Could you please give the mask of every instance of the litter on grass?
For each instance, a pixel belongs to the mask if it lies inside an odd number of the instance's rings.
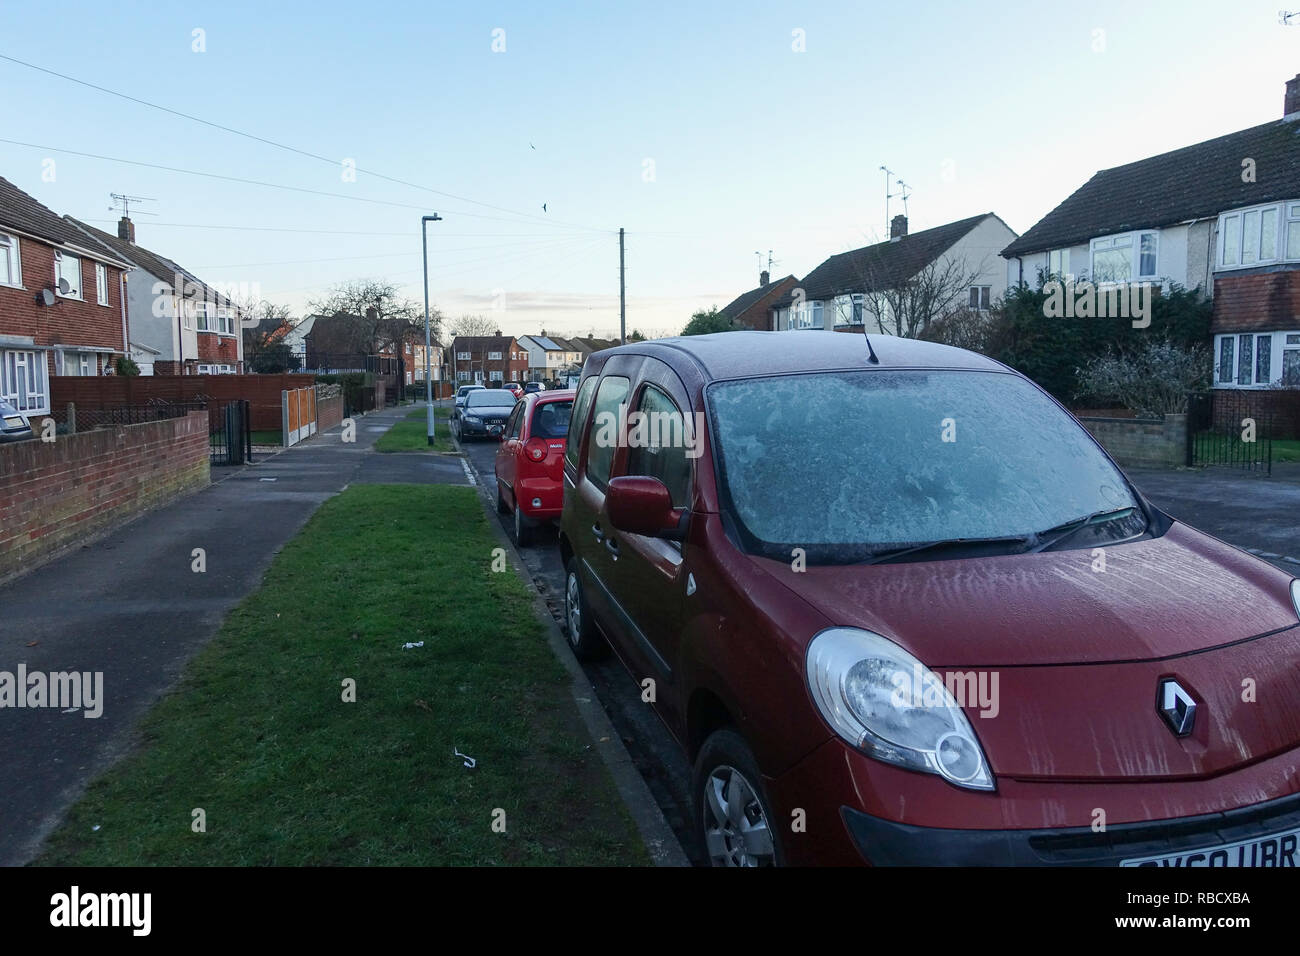
[[[465,767],[473,769],[476,765],[477,761],[473,758],[460,752],[458,749],[454,747],[454,756],[463,758]]]
[[[418,642],[408,642],[403,645],[403,649],[408,649],[420,647],[425,646],[423,641]]]

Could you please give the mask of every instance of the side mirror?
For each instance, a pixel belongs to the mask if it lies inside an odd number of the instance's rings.
[[[618,530],[634,534],[671,539],[680,539],[682,511],[673,507],[669,491],[663,483],[656,478],[641,476],[624,476],[611,479],[606,493],[605,506],[611,524]]]

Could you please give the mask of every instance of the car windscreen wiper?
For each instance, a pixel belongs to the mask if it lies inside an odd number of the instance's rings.
[[[1067,539],[1087,526],[1117,519],[1130,514],[1137,510],[1133,505],[1115,509],[1104,509],[1061,524],[1038,533],[1034,536],[1038,543],[1030,549],[1030,553],[1039,553]]]
[[[890,562],[909,555],[924,552],[932,552],[997,544],[1010,545],[1027,545],[1034,539],[1028,536],[981,537],[947,539],[873,552],[863,563],[874,564]]]

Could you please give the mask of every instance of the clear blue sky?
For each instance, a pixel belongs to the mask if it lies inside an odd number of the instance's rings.
[[[1022,233],[1096,171],[1280,117],[1284,80],[1300,72],[1300,27],[1277,24],[1278,0],[1229,2],[963,3],[700,3],[458,4],[358,2],[71,3],[6,8],[0,53],[336,160],[339,166],[284,152],[0,60],[0,138],[399,204],[383,205],[196,177],[0,143],[0,173],[54,209],[110,228],[109,192],[155,197],[136,218],[139,243],[180,262],[210,282],[257,283],[263,295],[298,310],[336,280],[387,276],[420,298],[419,214],[436,210],[446,221],[431,225],[431,297],[446,313],[493,313],[507,332],[602,333],[617,329],[617,227],[627,227],[629,327],[676,332],[696,307],[723,303],[757,284],[758,251],[774,250],[774,273],[804,275],[827,256],[878,239],[884,230],[883,162],[909,183],[912,231],[992,210]],[[350,157],[359,167],[512,211],[503,212],[360,174],[343,183],[341,162]],[[206,53],[192,52],[194,29],[205,30]],[[505,30],[505,52],[491,51],[496,28]],[[330,230],[365,235],[277,232],[270,229]],[[804,30],[806,51],[792,50],[794,30]],[[53,183],[41,179],[46,158],[55,160]]]

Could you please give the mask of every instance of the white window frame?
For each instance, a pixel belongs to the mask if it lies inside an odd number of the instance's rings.
[[[0,286],[16,288],[22,288],[21,247],[19,237],[12,234],[0,232],[0,255],[4,256],[8,265],[9,281],[0,281]]]
[[[1218,233],[1216,243],[1216,271],[1252,268],[1282,262],[1300,261],[1300,199],[1289,199],[1271,203],[1239,208],[1221,213],[1218,220]],[[1272,211],[1276,227],[1272,256],[1263,256],[1265,215]],[[1244,232],[1247,216],[1255,216],[1253,233],[1255,245],[1255,258],[1249,262],[1245,261],[1246,236]],[[1230,225],[1235,229],[1237,246],[1234,261],[1227,260],[1227,237]],[[1288,241],[1295,241],[1297,255],[1289,255]]]
[[[101,263],[96,263],[95,266],[97,302],[100,306],[109,306],[108,269],[106,265]]]
[[[487,356],[488,360],[495,361],[500,361],[502,357],[502,352],[498,351],[494,352],[489,352]]]
[[[494,369],[490,371],[489,378],[490,381],[502,381],[504,380],[502,371],[498,369]]]
[[[19,349],[0,349],[0,397],[26,415],[50,413],[50,407],[47,360],[45,350]],[[19,377],[23,380],[23,389],[19,389]]]
[[[992,285],[970,285],[968,296],[968,308],[981,313],[991,311]],[[974,299],[974,305],[971,304],[971,299]]]
[[[83,300],[82,287],[83,278],[81,264],[81,258],[56,249],[54,254],[55,276],[55,291],[58,296],[70,299]],[[66,278],[64,274],[65,262],[70,260],[76,263],[75,272],[78,281],[69,293],[65,294],[59,291],[59,280]]]
[[[456,361],[471,361],[471,352],[456,352]]]
[[[1300,352],[1300,329],[1284,330],[1250,331],[1223,333],[1214,335],[1212,359],[1213,363],[1212,387],[1218,389],[1256,389],[1288,387],[1282,384],[1287,352]],[[1241,382],[1242,338],[1250,338],[1251,358],[1249,382]],[[1258,358],[1265,338],[1269,349],[1269,368],[1266,378],[1260,378]],[[1232,352],[1231,367],[1225,370],[1222,362],[1223,340],[1232,340]],[[1226,370],[1228,381],[1222,381]]]
[[[1159,231],[1144,229],[1090,239],[1089,250],[1089,274],[1094,282],[1103,285],[1121,284],[1127,282],[1140,282],[1155,281],[1160,278],[1160,242]],[[1096,255],[1098,249],[1106,250],[1114,248],[1121,244],[1129,244],[1129,276],[1119,280],[1097,278]],[[1142,239],[1148,236],[1153,237],[1155,245],[1155,267],[1153,272],[1144,274],[1141,270],[1142,250]]]

